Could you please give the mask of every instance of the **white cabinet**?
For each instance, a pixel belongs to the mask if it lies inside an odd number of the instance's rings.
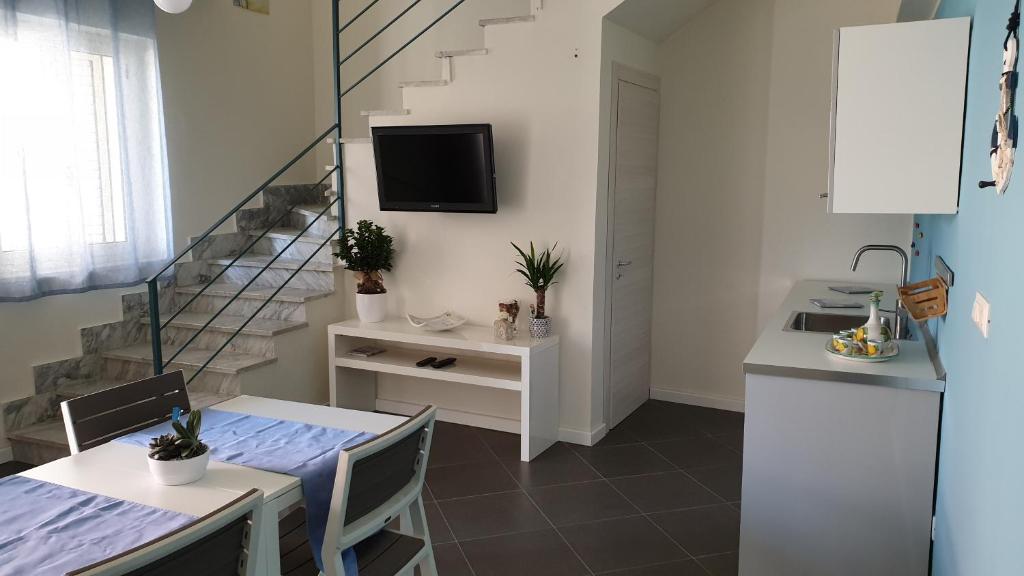
[[[828,204],[830,213],[949,214],[957,211],[970,27],[970,18],[936,20],[841,28],[836,33],[834,58]]]

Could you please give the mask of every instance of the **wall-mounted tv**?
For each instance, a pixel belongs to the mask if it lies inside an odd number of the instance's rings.
[[[490,124],[446,125],[374,127],[372,133],[377,175],[379,202],[381,211],[410,211],[496,213],[497,209],[492,133]]]

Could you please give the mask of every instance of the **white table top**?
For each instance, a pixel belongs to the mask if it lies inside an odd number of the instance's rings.
[[[202,516],[228,503],[251,488],[261,489],[268,501],[300,488],[300,478],[211,460],[207,473],[199,482],[183,486],[165,486],[157,484],[149,474],[145,448],[117,442],[110,443],[22,472],[23,476],[84,491],[195,516]],[[246,396],[241,396],[214,406],[215,409],[380,434],[406,421],[405,417]]]

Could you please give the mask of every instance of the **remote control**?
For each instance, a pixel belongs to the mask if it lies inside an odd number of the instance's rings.
[[[440,369],[452,365],[456,362],[456,358],[451,357],[431,363],[431,367],[435,369]]]
[[[438,361],[436,357],[431,356],[423,359],[417,362],[416,365],[418,367],[424,367],[432,364]]]

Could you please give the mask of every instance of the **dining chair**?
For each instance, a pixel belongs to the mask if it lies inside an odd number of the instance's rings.
[[[119,436],[140,430],[168,420],[174,407],[179,407],[184,413],[191,409],[182,371],[179,370],[106,389],[62,402],[61,409],[71,452],[74,454],[107,442]]]
[[[392,576],[409,573],[418,565],[422,576],[436,576],[437,572],[422,497],[422,491],[436,413],[434,406],[428,406],[402,424],[371,440],[342,451],[339,458],[322,551],[326,576],[347,576],[341,558],[342,551],[354,547],[358,563],[359,576]],[[299,509],[281,520],[281,570],[284,575],[317,574],[304,530],[303,510]],[[385,528],[396,518],[401,518],[401,531]]]
[[[257,568],[260,519],[263,503],[263,494],[260,490],[252,489],[226,505],[162,537],[97,563],[70,572],[65,576],[100,576],[194,574],[208,576],[255,576]]]

